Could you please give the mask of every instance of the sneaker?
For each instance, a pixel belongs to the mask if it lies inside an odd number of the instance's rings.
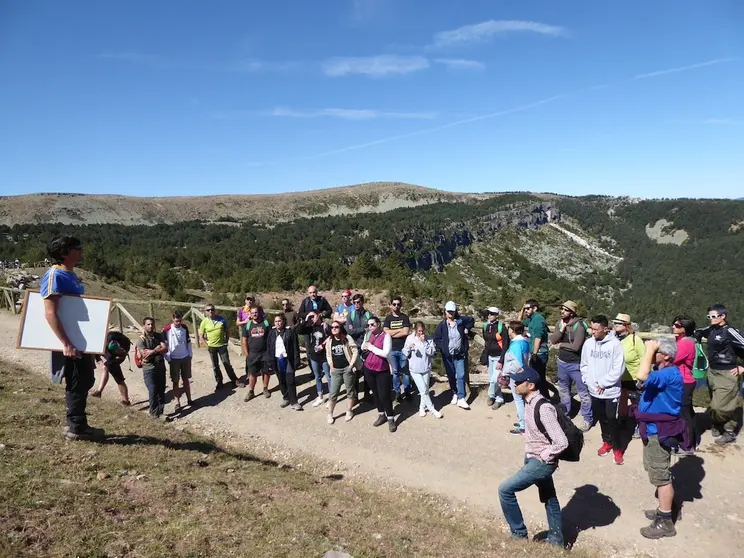
[[[332,414],[330,413],[328,413],[327,417],[327,421],[330,425],[334,424],[335,420]]]
[[[422,417],[426,417],[426,410],[423,408],[419,410],[419,416]]]
[[[620,465],[624,464],[624,456],[622,451],[620,450],[614,450],[613,453],[613,457],[615,464]]]
[[[644,510],[644,516],[650,521],[654,521],[657,519],[658,513],[658,509],[655,509],[651,510]]]
[[[280,404],[280,408],[285,408],[289,406],[290,404],[289,400],[285,398],[282,401]]]
[[[634,432],[632,436],[633,439],[640,439],[641,437],[638,426],[636,425]]]
[[[430,412],[434,418],[439,419],[443,418],[443,417],[442,413],[436,410],[434,410]]]
[[[302,411],[303,409],[303,407],[298,403],[293,403],[295,404],[291,404],[290,407],[293,410],[298,411]]]
[[[734,442],[736,440],[736,436],[733,432],[725,431],[721,436],[715,439],[715,444],[723,445]]]
[[[693,456],[697,453],[696,452],[694,448],[692,449],[686,450],[679,448],[676,453],[677,457]]]
[[[271,393],[269,389],[264,389],[263,392],[264,397],[268,399],[269,398],[271,397]]]
[[[391,419],[387,419],[389,430],[392,433],[397,431],[397,426],[394,418],[389,418]]]
[[[323,397],[321,396],[319,396],[313,401],[312,406],[316,408],[321,406],[324,402]]]
[[[600,448],[598,449],[597,454],[599,456],[604,456],[609,454],[612,450],[612,446],[610,443],[604,442]]]
[[[456,405],[458,402],[458,398],[456,394],[454,394],[450,404],[452,405]]]
[[[64,436],[66,440],[73,441],[92,441],[96,438],[90,434],[83,432],[79,433],[75,433],[70,431],[67,431]]]
[[[457,406],[462,409],[466,410],[470,410],[471,408],[470,406],[465,399],[459,399],[457,402]]]
[[[490,407],[494,405],[495,401],[495,398],[493,398],[489,397],[487,401],[487,405]]]
[[[509,431],[510,434],[515,435],[523,435],[525,431],[517,426],[513,429]]]
[[[384,424],[387,420],[384,414],[378,414],[378,418],[376,420],[373,424],[374,427],[378,427]]]
[[[252,400],[255,396],[255,395],[254,391],[250,390],[244,399],[244,402],[248,402]]]
[[[711,429],[711,434],[714,438],[718,438],[719,437],[723,434],[723,430],[722,430],[716,426],[712,426]]]
[[[670,519],[663,519],[657,515],[657,516],[649,526],[640,529],[640,532],[643,537],[650,539],[658,539],[666,537],[672,537],[676,535],[676,530],[673,523]]]
[[[584,422],[579,426],[579,429],[583,432],[587,432],[592,429],[592,424],[586,421],[582,421]]]
[[[352,420],[354,415],[352,410],[347,410],[345,416],[345,422],[348,422]]]
[[[80,432],[73,432],[69,430],[69,427],[65,427],[63,430],[65,438],[69,440],[100,440],[105,438],[105,431],[101,428],[94,428],[89,426]]]

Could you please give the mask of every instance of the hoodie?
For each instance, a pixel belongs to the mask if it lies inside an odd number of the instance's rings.
[[[424,374],[431,372],[432,358],[436,351],[436,347],[433,340],[426,335],[425,341],[421,341],[413,332],[406,339],[403,352],[408,359],[409,370],[411,373]]]
[[[580,367],[582,379],[593,398],[613,400],[621,396],[621,378],[625,370],[625,366],[623,350],[619,340],[614,336],[607,335],[604,339],[598,340],[590,336],[583,345]],[[598,388],[604,388],[603,392],[599,393]]]
[[[192,347],[190,339],[189,331],[186,325],[182,323],[180,327],[174,327],[171,322],[163,328],[163,336],[168,347],[168,351],[164,355],[167,361],[184,359],[187,358],[192,358]]]

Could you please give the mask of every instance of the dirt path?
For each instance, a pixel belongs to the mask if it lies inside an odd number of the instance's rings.
[[[323,460],[333,473],[364,477],[368,482],[383,483],[395,489],[403,487],[421,489],[451,497],[456,505],[466,505],[495,520],[500,529],[505,529],[496,493],[500,482],[519,468],[523,450],[523,439],[507,434],[516,415],[512,404],[494,412],[487,408],[483,397],[477,398],[470,412],[447,406],[443,408],[445,419],[419,418],[415,404],[404,405],[404,419],[395,435],[388,433],[385,427],[373,429],[374,412],[364,412],[347,424],[340,418],[333,427],[326,423],[326,411],[308,406],[303,413],[279,408],[280,399],[276,391],[269,400],[260,396],[250,403],[243,403],[244,390],[213,394],[213,378],[206,351],[195,351],[193,391],[202,404],[196,411],[174,422],[176,427],[187,426],[204,433],[243,439],[247,447],[298,467],[308,458]],[[566,523],[578,526],[577,547],[608,543],[604,555],[625,556],[646,555],[663,557],[682,552],[688,556],[737,556],[744,533],[743,451],[738,443],[722,450],[714,446],[707,432],[698,456],[681,459],[674,464],[675,475],[682,488],[677,491],[685,503],[676,538],[654,541],[644,540],[637,531],[647,523],[641,511],[654,505],[653,491],[643,470],[640,440],[631,442],[623,466],[615,466],[609,457],[599,458],[595,451],[600,444],[598,427],[589,432],[581,463],[562,465],[554,477]],[[19,317],[0,311],[0,355],[47,374],[48,353],[33,351],[19,351],[14,348]],[[532,534],[545,528],[545,515],[534,489],[527,490],[519,499]],[[124,366],[133,402],[146,402],[146,391],[139,371],[129,372]],[[314,390],[306,373],[302,375],[301,401],[309,398]],[[118,396],[113,382],[106,389],[105,397]],[[438,405],[449,398],[437,398]]]

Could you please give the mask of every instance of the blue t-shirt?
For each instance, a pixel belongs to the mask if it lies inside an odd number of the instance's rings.
[[[504,373],[510,376],[518,372],[518,370],[526,366],[525,356],[529,354],[529,342],[523,338],[516,338],[511,341],[504,357],[504,362],[503,369]]]
[[[47,298],[54,295],[61,295],[65,294],[72,295],[84,295],[84,285],[77,275],[73,272],[66,270],[56,265],[48,269],[41,281],[40,293],[43,298]]]
[[[644,383],[644,387],[639,404],[639,411],[644,413],[665,414],[676,416],[680,414],[683,391],[683,382],[681,374],[677,366],[668,366],[661,369],[652,371]],[[655,423],[647,423],[647,435],[657,435],[657,429]]]
[[[340,315],[345,319],[349,317],[354,309],[354,305],[346,305],[340,302],[336,308],[336,313]]]

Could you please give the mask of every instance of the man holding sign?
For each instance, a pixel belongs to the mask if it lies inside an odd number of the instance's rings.
[[[69,440],[90,440],[104,437],[104,430],[91,428],[87,422],[86,410],[88,393],[95,383],[94,373],[95,365],[93,356],[81,353],[71,342],[58,315],[59,302],[62,295],[84,295],[84,286],[73,270],[82,257],[82,244],[78,239],[65,235],[59,235],[51,239],[47,246],[48,255],[55,263],[42,277],[40,293],[44,301],[45,317],[50,327],[63,346],[63,352],[53,351],[51,357],[53,382],[60,383],[63,377],[66,385],[65,392],[67,428],[64,436]]]

